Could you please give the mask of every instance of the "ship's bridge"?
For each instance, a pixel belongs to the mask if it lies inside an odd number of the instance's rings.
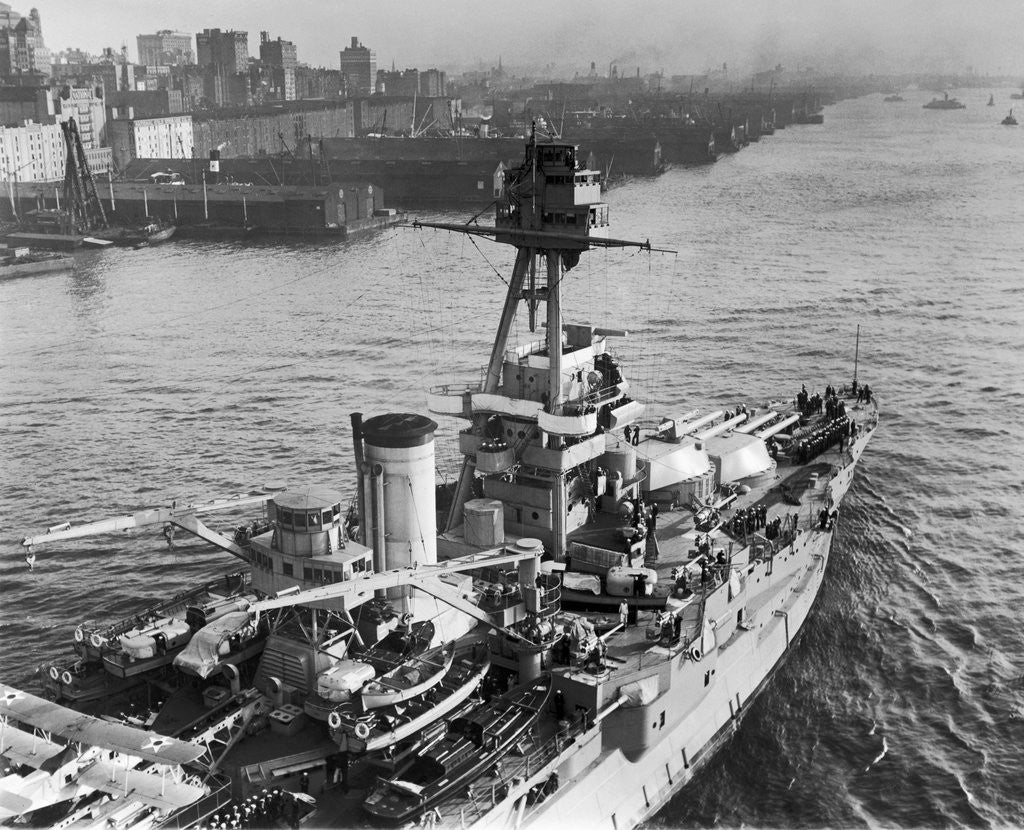
[[[609,236],[609,206],[600,201],[600,172],[577,166],[577,147],[571,143],[553,142],[533,145],[536,167],[529,161],[506,176],[503,194],[496,207],[495,226],[528,234],[532,231],[544,234],[558,234],[560,238],[558,245],[543,244],[543,237],[538,238],[538,247],[572,248],[565,238],[574,236],[605,238]],[[514,244],[531,244],[528,239],[504,238],[499,235],[496,239]]]
[[[346,538],[343,527],[342,496],[338,493],[324,488],[308,487],[280,493],[266,504],[273,531],[251,539],[254,588],[271,595],[294,585],[304,589],[348,580],[373,570],[371,550]]]

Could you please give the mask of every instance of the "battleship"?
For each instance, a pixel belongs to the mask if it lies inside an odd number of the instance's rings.
[[[247,569],[111,625],[84,624],[75,630],[75,657],[46,663],[37,691],[0,688],[0,821],[61,827],[340,826],[427,824],[465,827],[574,826],[633,828],[657,814],[735,733],[757,696],[801,638],[825,578],[843,499],[880,418],[873,391],[858,381],[820,393],[794,389],[718,409],[648,414],[613,347],[626,329],[572,321],[562,303],[561,280],[592,247],[659,249],[613,236],[597,173],[586,168],[572,142],[527,140],[524,161],[505,178],[493,226],[417,222],[415,227],[483,236],[516,249],[515,262],[495,335],[479,378],[429,389],[426,410],[439,419],[460,424],[461,472],[452,487],[436,484],[434,419],[421,413],[351,414],[356,496],[351,502],[331,487],[300,486],[203,504],[178,504],[77,525],[63,524],[23,538],[31,562],[44,547],[97,534],[159,527],[170,544],[184,530],[244,561]],[[211,529],[208,516],[240,507],[261,514],[225,533]],[[512,337],[523,314],[524,343]]]

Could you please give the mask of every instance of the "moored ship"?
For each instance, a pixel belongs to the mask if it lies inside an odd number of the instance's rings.
[[[506,176],[493,227],[435,224],[437,228],[486,236],[516,248],[516,262],[482,381],[436,387],[429,394],[430,410],[468,422],[458,437],[464,465],[436,539],[422,530],[435,511],[433,440],[437,424],[424,416],[401,413],[353,420],[358,496],[354,522],[341,510],[342,496],[317,488],[276,494],[266,502],[271,528],[237,545],[200,534],[251,563],[255,600],[246,610],[271,628],[260,657],[199,684],[162,682],[168,696],[150,723],[155,733],[212,747],[205,766],[229,777],[237,800],[276,784],[315,793],[318,825],[358,824],[395,792],[394,820],[418,820],[430,814],[446,824],[631,827],[654,815],[727,740],[803,629],[826,572],[839,506],[878,420],[871,390],[782,391],[773,399],[649,418],[612,346],[628,331],[566,321],[560,288],[565,274],[593,247],[652,247],[613,238],[595,173],[579,163],[572,143],[530,141],[524,163]],[[351,707],[322,722],[304,711],[327,671],[384,639],[430,619],[439,643],[459,643],[447,677],[420,692],[417,714],[456,697],[436,721],[423,720],[395,743],[385,788],[373,785],[376,756],[348,739],[405,727],[397,705],[371,726]],[[440,767],[461,775],[458,788],[427,791]],[[196,822],[222,809],[211,791],[193,803]],[[197,531],[194,517],[172,510],[154,520]],[[485,648],[467,644],[469,620],[489,630]],[[377,672],[338,689],[350,705]],[[512,340],[521,303],[525,306],[525,343]],[[328,786],[340,768],[355,797]],[[32,712],[18,708],[11,716],[38,730]],[[504,754],[500,734],[515,732],[517,749]],[[63,539],[60,532],[26,539],[35,544]]]

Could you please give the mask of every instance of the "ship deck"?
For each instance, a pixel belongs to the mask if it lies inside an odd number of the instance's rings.
[[[652,598],[621,597],[583,602],[574,594],[573,601],[593,623],[606,629],[619,625],[618,605],[624,598],[632,607],[629,625],[606,638],[607,653],[603,670],[595,666],[574,670],[574,679],[592,683],[603,682],[616,673],[623,675],[636,671],[654,661],[663,662],[700,635],[700,592],[683,597],[674,596],[672,574],[687,566],[699,576],[703,559],[708,559],[709,591],[721,584],[723,577],[713,561],[718,550],[740,554],[751,540],[748,534],[732,532],[728,522],[739,511],[762,505],[766,512],[766,523],[796,515],[799,530],[817,527],[819,513],[826,503],[826,486],[833,472],[852,462],[849,452],[835,445],[802,464],[780,452],[774,476],[752,487],[748,493],[737,493],[733,501],[719,508],[721,523],[710,531],[711,555],[698,556],[697,542],[705,533],[696,529],[694,512],[687,506],[660,505],[654,540],[648,536],[644,566],[658,572],[656,595],[661,601],[652,603]],[[571,539],[619,551],[622,521],[614,514],[598,513],[594,521]],[[858,404],[855,397],[844,397],[848,416],[855,419],[863,431],[877,414],[875,404]],[[655,624],[664,609],[680,615],[682,624],[678,639],[662,637]],[[806,428],[811,429],[828,420],[822,415],[811,416]],[[750,563],[733,559],[733,567],[743,567]],[[753,531],[763,536],[763,529]]]

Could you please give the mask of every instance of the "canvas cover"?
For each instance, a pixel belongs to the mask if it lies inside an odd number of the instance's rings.
[[[244,630],[250,623],[250,616],[247,612],[241,611],[227,614],[208,624],[197,632],[183,651],[174,658],[174,665],[205,679],[217,669],[222,655],[222,644],[226,647],[231,636]]]

